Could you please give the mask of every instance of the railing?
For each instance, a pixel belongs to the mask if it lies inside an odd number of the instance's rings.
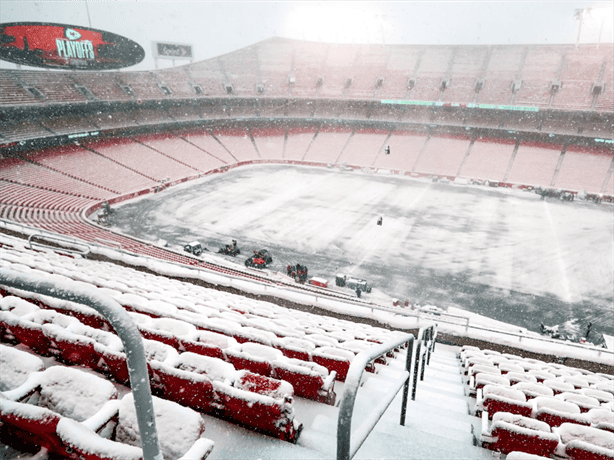
[[[91,251],[89,247],[86,243],[81,244],[71,239],[69,239],[56,235],[44,235],[40,233],[29,235],[28,242],[31,250],[35,246],[36,246],[54,250],[65,254],[85,256]],[[51,244],[44,244],[46,243],[53,243]],[[79,248],[80,245],[82,249]]]
[[[412,400],[415,400],[418,374],[420,374],[420,381],[424,380],[424,371],[426,365],[430,364],[430,357],[435,347],[435,342],[437,331],[434,325],[429,326],[428,328],[420,328],[414,349],[414,355],[412,358],[412,362],[414,363],[412,393]],[[405,417],[405,403],[401,415],[401,424],[404,425]]]
[[[116,301],[92,288],[70,281],[56,282],[49,276],[37,276],[16,272],[7,268],[0,267],[0,284],[86,305],[92,307],[104,316],[114,328],[122,342],[126,353],[129,375],[136,411],[139,430],[141,434],[143,454],[144,460],[162,460],[156,427],[144,347],[140,332],[128,314]]]
[[[423,360],[428,353],[427,364],[430,357],[430,353],[434,346],[435,333],[433,325],[425,329],[420,329],[418,342],[412,334],[408,334],[392,342],[375,346],[356,355],[352,362],[346,378],[343,395],[341,400],[338,418],[337,441],[337,460],[348,460],[352,459],[397,395],[401,388],[404,387],[400,424],[404,426],[408,398],[411,370],[413,366],[412,400],[415,399],[415,389],[419,364],[418,359]],[[407,346],[406,369],[396,381],[392,383],[393,390],[388,394],[352,434],[351,428],[352,420],[357,391],[360,385],[362,376],[368,363],[404,344]],[[421,342],[425,342],[424,351],[421,352]],[[352,435],[355,440],[352,444]],[[429,343],[425,344],[428,338]]]

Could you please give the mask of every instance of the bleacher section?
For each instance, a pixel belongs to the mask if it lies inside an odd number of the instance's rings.
[[[562,149],[562,145],[525,142],[521,142],[519,145],[510,169],[505,180],[514,183],[520,183],[535,186],[551,186],[554,180]]]
[[[333,162],[337,159],[340,154],[352,135],[352,130],[346,129],[341,129],[329,128],[325,126],[320,128],[302,159],[303,161],[324,163]]]
[[[538,360],[471,346],[463,346],[459,355],[463,364],[469,391],[476,399],[472,410],[482,418],[481,437],[482,446],[505,454],[517,451],[546,458],[583,459],[606,460],[614,457],[614,376],[570,367],[556,363],[546,363]]]
[[[390,148],[390,154],[379,155],[376,160],[374,166],[379,168],[388,169],[410,171],[419,155],[426,141],[427,137],[426,133],[419,133],[417,132],[394,130],[386,143]]]
[[[389,131],[379,130],[357,129],[344,147],[338,158],[335,159],[334,163],[341,163],[345,162],[349,164],[356,164],[364,166],[372,166],[376,160],[377,156],[382,154],[385,147],[384,143],[389,135]]]
[[[305,154],[310,147],[317,133],[317,129],[306,127],[292,127],[288,129],[284,158],[294,160],[302,160]]]
[[[402,174],[502,186],[556,188],[599,201],[614,196],[614,155],[609,144],[613,109],[612,44],[572,46],[390,46],[338,45],[273,38],[226,55],[177,68],[143,72],[52,72],[3,70],[0,76],[0,143],[10,147],[0,153],[0,218],[77,238],[95,244],[150,258],[173,273],[193,267],[216,277],[285,290],[284,281],[202,260],[112,232],[83,218],[98,211],[103,201],[114,203],[242,164],[280,161],[357,171]],[[376,326],[306,312],[159,275],[32,246],[1,233],[0,268],[68,283],[79,282],[110,297],[128,312],[143,337],[164,457],[173,459],[236,458],[333,458],[338,407],[352,363],[362,350],[397,338],[400,333]],[[384,451],[396,459],[502,458],[521,460],[555,457],[563,460],[614,459],[613,376],[490,350],[439,345],[404,427],[399,425],[400,394],[360,451],[363,458],[379,458]],[[107,320],[86,306],[0,285],[0,442],[16,441],[17,456],[46,448],[52,456],[99,460],[142,458],[124,347]],[[400,347],[367,365],[358,400],[357,422],[363,422],[394,380],[403,375],[408,351]],[[294,291],[318,292],[315,287],[291,283]],[[349,294],[324,294],[347,303]],[[383,99],[419,101],[409,105]]]
[[[153,181],[162,182],[168,182],[190,176],[196,172],[193,168],[181,163],[170,157],[146,145],[134,141],[130,139],[114,139],[110,140],[98,141],[83,144],[85,148],[100,155],[112,161]]]
[[[158,185],[157,181],[147,177],[143,174],[130,169],[98,153],[79,146],[65,146],[34,153],[28,156],[28,160],[72,177],[80,179],[115,193],[126,193],[140,190]],[[98,147],[94,143],[92,147]]]
[[[75,195],[97,200],[103,200],[108,199],[110,195],[108,191],[99,188],[87,183],[57,172],[53,170],[37,164],[15,158],[11,158],[3,161],[0,171],[0,179],[7,181],[67,194]]]
[[[506,175],[514,150],[516,144],[516,140],[509,140],[483,137],[479,137],[474,140],[470,154],[466,159],[459,172],[459,177],[482,180],[503,181]]]
[[[225,148],[229,151],[231,155],[239,161],[252,160],[260,157],[260,156],[252,140],[249,130],[242,128],[234,128],[232,129],[216,129],[212,131],[213,136],[218,139]]]
[[[441,175],[456,178],[461,164],[468,152],[470,141],[466,136],[432,136],[421,151],[420,155],[413,167],[412,171],[421,173]]]
[[[190,138],[189,134],[183,133],[184,138],[174,134],[170,134],[149,135],[136,137],[135,141],[141,143],[162,154],[191,169],[191,175],[194,171],[201,172],[206,172],[225,164],[222,160],[210,154],[203,149],[188,141]]]
[[[565,152],[561,167],[557,176],[555,184],[557,188],[577,190],[583,190],[589,193],[607,193],[607,176],[612,164],[611,150],[576,146],[568,146]],[[612,186],[611,181],[609,181],[610,189]]]
[[[1,268],[54,280],[66,287],[72,282],[85,283],[115,300],[128,311],[143,336],[158,429],[165,458],[249,458],[266,448],[269,458],[334,458],[337,408],[334,404],[343,391],[345,374],[356,353],[373,344],[385,343],[400,334],[383,328],[300,311],[112,264],[57,254],[50,250],[31,250],[19,239],[1,236]],[[523,460],[521,453],[572,460],[607,460],[614,455],[613,375],[471,346],[459,348],[438,344],[426,367],[416,368],[421,378],[415,399],[409,402],[406,427],[398,424],[402,395],[398,395],[358,455],[363,459],[386,451],[387,459],[421,459],[494,458],[490,450]],[[84,458],[111,458],[121,451],[126,458],[138,458],[140,439],[131,435],[136,422],[130,393],[124,346],[105,319],[91,307],[0,285],[0,414],[2,439],[21,451],[35,453],[40,446],[60,455],[76,451]],[[403,369],[406,350],[400,348],[370,364],[356,402],[357,425],[365,419]],[[109,424],[120,411],[115,429]]]
[[[612,111],[612,44],[603,44],[599,47],[583,45],[576,49],[571,45],[530,46],[512,45],[482,46],[389,46],[341,45],[305,42],[279,38],[273,38],[220,57],[176,68],[145,72],[80,73],[76,72],[4,71],[0,83],[5,90],[0,104],[6,107],[18,105],[80,103],[95,101],[175,100],[216,96],[277,97],[281,96],[336,99],[353,98],[411,99],[415,100],[508,105],[523,105],[570,110]],[[595,83],[603,84],[602,90],[593,94],[593,87]],[[34,87],[40,92],[34,95],[23,88]]]
[[[260,157],[264,159],[281,159],[283,158],[286,130],[283,128],[270,128],[251,128],[250,132],[253,138]]]

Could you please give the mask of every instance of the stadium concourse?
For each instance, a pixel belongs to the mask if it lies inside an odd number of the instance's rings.
[[[562,277],[548,285],[562,306],[579,296],[586,310],[605,311],[593,327],[607,337],[613,275],[606,260],[612,245],[599,230],[614,198],[612,45],[404,46],[332,45],[274,38],[217,58],[176,68],[145,72],[54,72],[4,69],[0,75],[0,294],[0,406],[1,458],[142,458],[150,435],[140,438],[139,391],[128,363],[135,356],[115,325],[134,329],[141,335],[163,458],[350,458],[431,459],[502,458],[614,459],[614,353],[595,344],[553,340],[525,327],[459,309],[409,306],[381,292],[358,298],[353,291],[298,283],[275,270],[253,270],[220,255],[194,256],[147,235],[131,236],[107,225],[141,197],[140,203],[191,185],[260,169],[263,182],[306,171],[318,177],[362,175],[370,181],[406,180],[422,191],[438,188],[440,197],[459,190],[506,198],[491,202],[494,217],[502,203],[523,196],[546,211],[551,239],[551,258]],[[580,252],[594,245],[603,259],[569,257],[566,210],[578,211],[583,227],[576,232]],[[524,238],[506,240],[509,268],[530,257]],[[233,200],[269,202],[252,204],[263,214],[284,194],[259,197],[257,184],[252,196],[244,191]],[[82,300],[90,295],[122,312],[107,318]],[[519,293],[534,295],[520,280],[539,288],[539,281],[516,278]],[[407,401],[398,389],[416,382],[415,397]],[[484,272],[491,285],[511,278],[498,272]],[[351,443],[346,435],[348,407],[354,407]],[[236,236],[209,227],[223,245]],[[591,266],[589,271],[569,271],[568,261]],[[361,448],[355,441],[370,432],[377,415],[382,417]],[[423,261],[432,262],[424,241]],[[491,235],[502,223],[492,221]],[[535,256],[526,265],[540,265]]]

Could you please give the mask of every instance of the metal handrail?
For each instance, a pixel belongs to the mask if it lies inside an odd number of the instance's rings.
[[[432,325],[425,328],[420,328],[416,341],[416,345],[414,348],[414,353],[412,360],[414,366],[413,371],[412,400],[415,400],[417,385],[418,373],[420,376],[420,380],[424,381],[424,374],[425,366],[430,363],[430,357],[435,347],[437,331],[435,325]]]
[[[25,274],[6,268],[0,267],[0,284],[86,305],[95,309],[105,317],[116,331],[124,346],[126,352],[127,364],[139,428],[144,460],[163,460],[159,445],[150,386],[143,342],[140,333],[135,324],[128,314],[115,300],[91,287],[72,281],[57,282],[50,276]]]
[[[412,399],[415,399],[415,386],[417,382],[418,363],[414,360],[420,356],[415,350],[416,341],[413,334],[407,334],[392,342],[375,346],[356,355],[351,364],[345,381],[344,389],[339,408],[337,434],[337,460],[351,460],[354,456],[397,395],[401,388],[404,387],[400,423],[404,425],[409,390],[410,376],[413,361],[413,370],[414,376],[412,388]],[[393,391],[389,393],[353,433],[351,429],[352,419],[357,392],[365,369],[368,364],[379,357],[404,344],[407,345],[406,365],[405,370],[398,379],[392,382]],[[418,345],[427,338],[434,343],[434,324],[425,329],[420,329]],[[434,345],[430,345],[424,350],[431,350]],[[353,434],[356,443],[350,442]]]
[[[87,256],[90,252],[90,247],[86,244],[77,242],[60,236],[50,235],[44,235],[40,233],[32,234],[28,237],[28,243],[31,249],[36,246],[54,250],[54,251],[72,255]],[[45,241],[54,243],[60,246],[59,248],[45,243]],[[72,245],[74,249],[69,249],[63,245]],[[82,245],[84,250],[78,250],[77,246]]]

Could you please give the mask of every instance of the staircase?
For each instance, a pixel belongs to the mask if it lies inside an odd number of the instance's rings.
[[[494,452],[475,446],[475,433],[479,433],[480,419],[469,414],[470,398],[465,395],[457,347],[438,344],[424,373],[424,381],[419,381],[415,401],[409,400],[405,426],[399,425],[402,396],[400,392],[354,458],[358,459],[441,460],[470,460],[499,458]],[[207,436],[215,441],[215,447],[209,459],[235,459],[336,459],[337,439],[336,441],[338,407],[329,406],[301,398],[295,398],[296,418],[305,426],[296,445],[259,435],[232,425],[207,424]],[[377,365],[377,374],[364,373],[364,381],[356,399],[352,428],[355,430],[386,393],[390,384],[404,369],[405,355],[401,354],[389,362],[387,366]],[[339,401],[343,393],[343,383],[336,382],[335,388]]]

